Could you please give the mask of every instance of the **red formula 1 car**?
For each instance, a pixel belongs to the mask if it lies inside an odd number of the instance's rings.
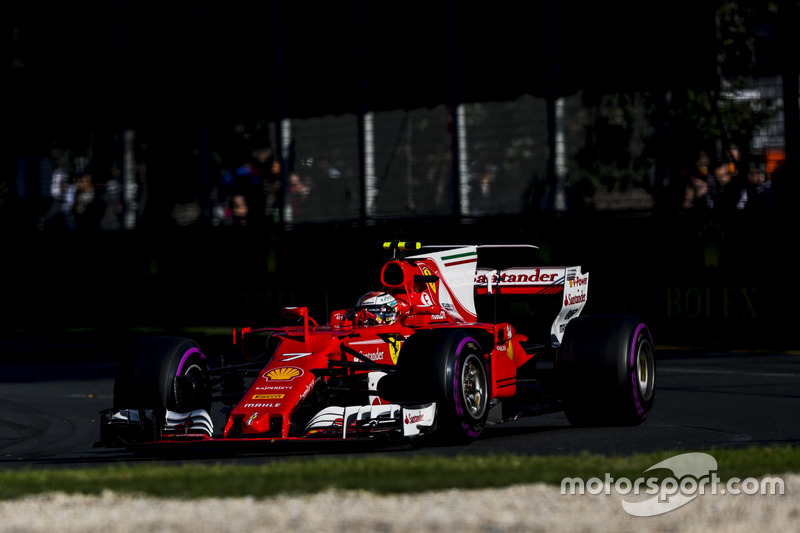
[[[392,253],[380,272],[381,289],[361,296],[354,308],[333,311],[324,325],[314,321],[305,307],[284,308],[283,314],[295,323],[283,327],[234,329],[233,344],[242,359],[235,364],[213,364],[196,342],[180,337],[148,337],[134,341],[120,363],[114,387],[113,408],[101,412],[101,444],[107,447],[144,447],[156,445],[282,442],[441,438],[451,442],[467,442],[479,436],[490,419],[494,423],[563,409],[573,425],[634,425],[642,422],[652,408],[655,392],[655,353],[650,331],[642,321],[630,315],[581,315],[587,299],[589,276],[578,267],[479,267],[479,254],[497,250],[535,248],[527,245],[467,246],[428,246],[397,242],[384,245]],[[509,296],[530,299],[552,296],[559,303],[547,337],[536,342],[507,322],[479,321],[476,301]]]

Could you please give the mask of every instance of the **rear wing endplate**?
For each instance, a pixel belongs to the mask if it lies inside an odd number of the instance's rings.
[[[482,268],[476,270],[474,285],[477,295],[495,294],[500,295],[517,294],[546,295],[563,294],[561,308],[551,327],[551,340],[560,343],[568,322],[580,314],[587,301],[589,274],[581,272],[581,266],[572,267],[514,267],[501,270]]]

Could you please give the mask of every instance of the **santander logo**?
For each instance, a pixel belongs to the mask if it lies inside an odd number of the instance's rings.
[[[415,423],[422,422],[424,418],[422,414],[414,415],[408,415],[407,413],[405,420],[405,424],[410,424]]]
[[[586,300],[586,293],[582,293],[576,296],[567,296],[565,299],[564,305],[567,306],[585,302]]]

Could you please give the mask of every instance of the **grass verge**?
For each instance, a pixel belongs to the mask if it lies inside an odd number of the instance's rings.
[[[610,457],[586,453],[572,456],[462,455],[452,457],[419,455],[412,456],[381,455],[289,459],[257,465],[197,464],[184,462],[174,465],[140,463],[94,468],[68,469],[29,469],[0,471],[0,499],[11,499],[33,494],[52,492],[99,494],[106,490],[121,493],[180,498],[225,497],[251,497],[261,498],[282,494],[312,493],[329,489],[363,490],[383,494],[420,492],[433,490],[497,488],[513,485],[541,482],[558,486],[564,477],[601,478],[607,473],[617,479],[624,477],[631,479],[654,474],[644,472],[652,465],[683,452],[676,451]],[[722,480],[800,472],[800,449],[791,445],[714,450],[709,452],[718,462],[717,476]]]

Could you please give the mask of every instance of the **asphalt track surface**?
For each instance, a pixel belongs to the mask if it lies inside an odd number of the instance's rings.
[[[529,455],[578,453],[585,451],[607,455],[666,450],[707,450],[720,447],[800,443],[800,352],[775,353],[687,351],[661,348],[657,355],[657,395],[653,412],[641,427],[574,429],[560,412],[487,427],[481,439],[465,447],[393,447],[391,453],[436,454],[482,454],[500,452]],[[99,411],[111,406],[116,359],[112,347],[76,344],[9,342],[0,343],[0,468],[81,467],[100,466],[123,462],[174,461],[222,462],[256,464],[298,455],[337,453],[365,453],[364,449],[285,449],[267,446],[233,458],[202,455],[181,459],[148,458],[132,454],[126,450],[94,447],[99,438]]]

